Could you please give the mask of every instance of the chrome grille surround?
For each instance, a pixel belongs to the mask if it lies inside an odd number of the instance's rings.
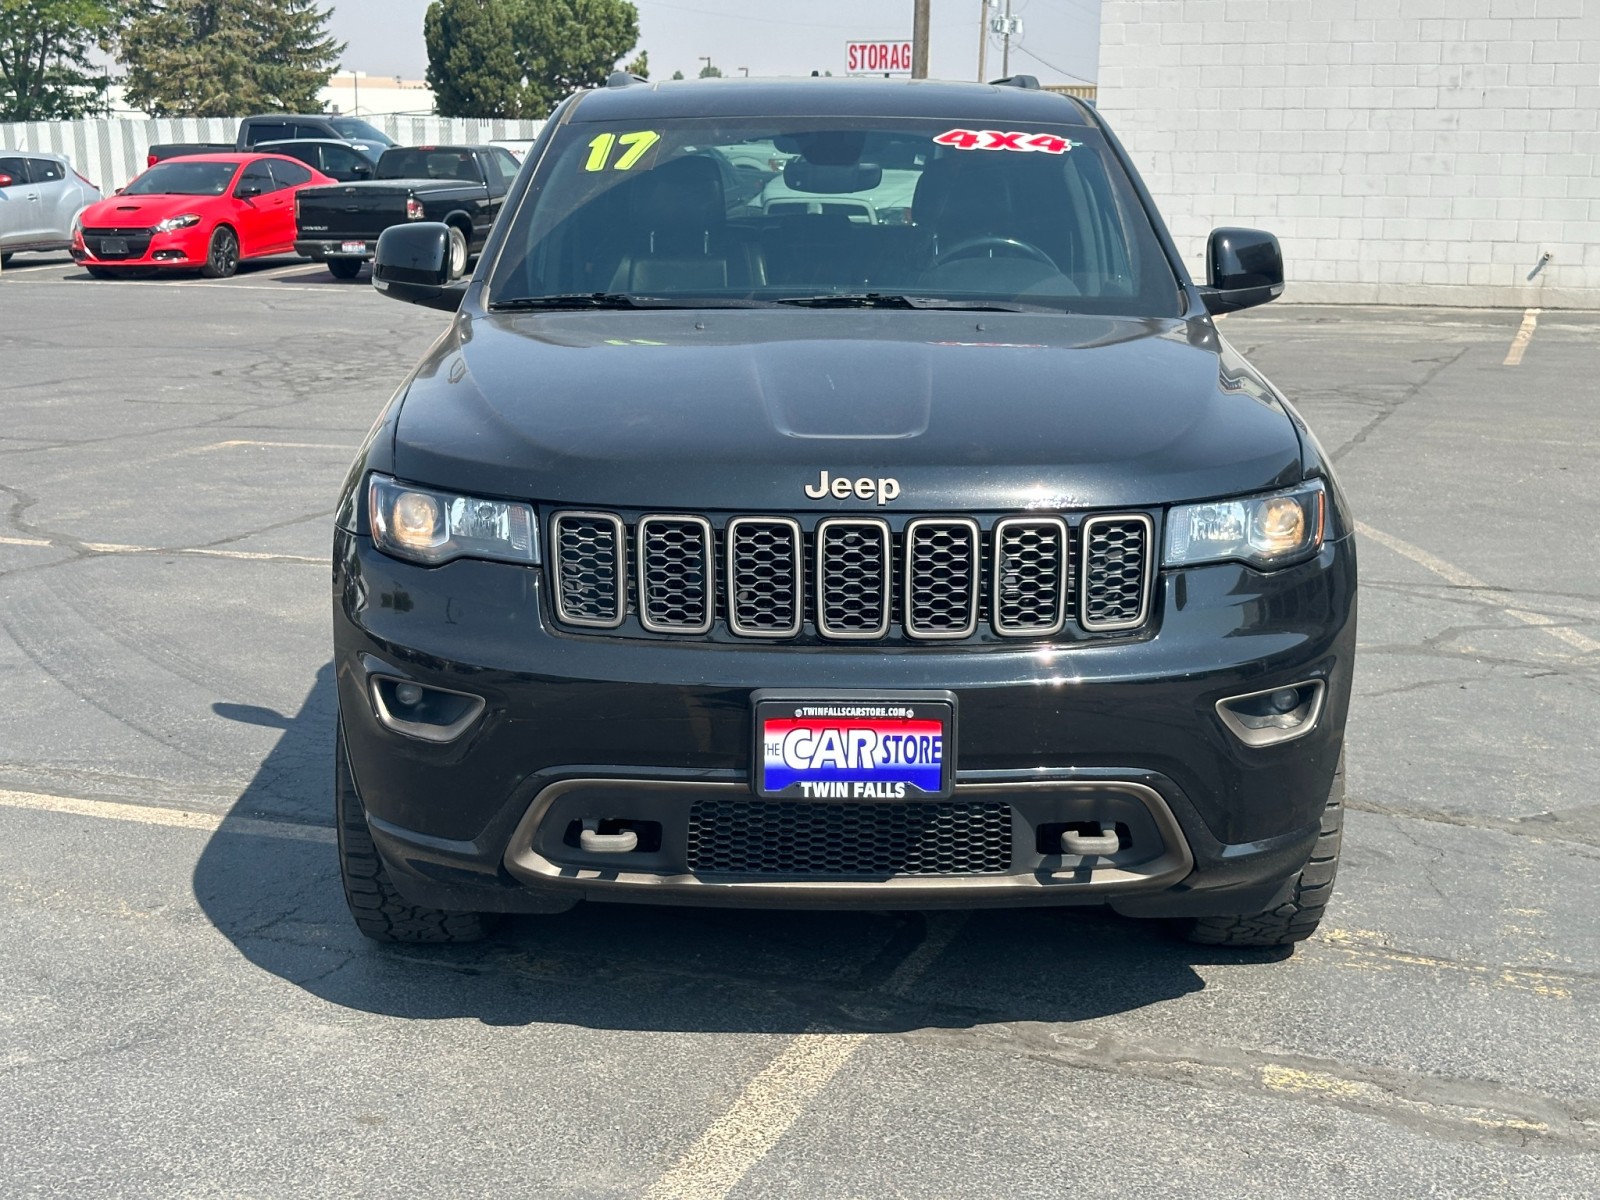
[[[613,629],[621,625],[627,617],[625,557],[626,532],[621,518],[611,513],[569,510],[557,512],[550,517],[555,579],[554,600],[557,616],[562,622],[579,627]]]
[[[825,519],[817,525],[815,583],[817,629],[823,637],[838,640],[872,640],[884,638],[890,629],[893,601],[893,544],[889,525],[881,519],[839,517]]]
[[[726,618],[730,631],[738,636],[761,638],[788,638],[798,636],[803,628],[805,611],[804,574],[804,539],[799,522],[787,517],[736,517],[728,522],[726,534]]]
[[[929,518],[913,519],[906,527],[903,542],[904,571],[902,624],[908,636],[922,640],[951,640],[969,638],[977,629],[981,596],[981,533],[977,522],[969,518]]]
[[[1155,551],[1154,524],[1148,515],[1136,513],[1090,516],[1084,520],[1080,529],[1080,553],[1079,622],[1084,631],[1107,632],[1138,628],[1148,620],[1156,572],[1152,558]]]
[[[676,514],[658,514],[641,517],[636,526],[635,543],[639,620],[645,629],[656,633],[705,634],[712,628],[716,605],[715,562],[715,540],[710,521],[701,516]]]
[[[1069,550],[1071,534],[1066,521],[1059,517],[1011,517],[997,521],[992,535],[991,624],[997,634],[1004,637],[1033,637],[1052,636],[1063,631],[1068,617],[1072,576]]]

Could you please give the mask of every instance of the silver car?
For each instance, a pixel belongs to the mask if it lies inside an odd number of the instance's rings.
[[[85,206],[103,199],[100,189],[73,170],[68,159],[52,154],[0,149],[0,267],[7,263],[15,252],[58,250],[69,247],[74,219]]]

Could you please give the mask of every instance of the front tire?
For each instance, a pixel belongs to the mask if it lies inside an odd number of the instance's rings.
[[[237,271],[240,259],[238,236],[229,226],[219,226],[213,233],[206,261],[201,270],[201,276],[210,279],[222,279],[232,277]]]
[[[458,227],[450,226],[448,260],[450,281],[458,280],[466,274],[468,255],[468,249],[466,237]]]
[[[334,789],[336,827],[341,876],[348,907],[361,933],[376,941],[396,943],[463,943],[481,940],[487,933],[486,918],[482,914],[434,909],[411,904],[396,889],[372,840],[365,813],[348,764],[342,727],[337,731]]]
[[[359,274],[363,264],[361,259],[330,258],[326,261],[326,265],[331,274],[338,280],[354,280]]]
[[[1321,921],[1333,889],[1341,847],[1344,812],[1344,768],[1342,753],[1321,820],[1321,829],[1311,857],[1296,878],[1289,898],[1271,910],[1252,914],[1196,917],[1186,933],[1190,941],[1203,944],[1239,947],[1273,947],[1290,945],[1313,936]]]

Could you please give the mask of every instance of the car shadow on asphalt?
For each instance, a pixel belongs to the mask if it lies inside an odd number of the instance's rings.
[[[767,911],[586,903],[563,915],[506,918],[489,940],[469,946],[386,946],[360,937],[345,908],[332,841],[331,792],[335,708],[332,667],[328,664],[292,717],[240,702],[214,705],[218,717],[283,729],[278,741],[201,855],[193,876],[194,892],[208,920],[250,963],[331,1003],[384,1016],[412,1019],[474,1018],[491,1025],[562,1023],[597,1029],[703,1032],[897,1031],[1017,1022],[1076,1022],[1134,1010],[1205,989],[1197,965],[1281,961],[1285,953],[1217,950],[1178,943],[1158,925],[1085,909],[982,910],[968,913]]]

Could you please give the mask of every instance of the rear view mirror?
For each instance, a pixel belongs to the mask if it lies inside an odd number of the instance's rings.
[[[457,311],[466,292],[466,282],[451,283],[449,261],[450,227],[439,222],[419,222],[387,228],[380,236],[375,251],[372,272],[373,287],[393,299],[447,311]]]
[[[803,158],[795,158],[786,163],[783,174],[785,185],[793,191],[814,194],[845,194],[873,190],[882,182],[882,166],[865,163],[842,165],[826,165],[811,162]]]
[[[1207,250],[1208,286],[1202,289],[1202,297],[1209,312],[1216,314],[1231,312],[1266,303],[1279,297],[1284,291],[1284,271],[1281,249],[1275,236],[1265,231],[1241,228],[1218,228],[1209,237]]]

